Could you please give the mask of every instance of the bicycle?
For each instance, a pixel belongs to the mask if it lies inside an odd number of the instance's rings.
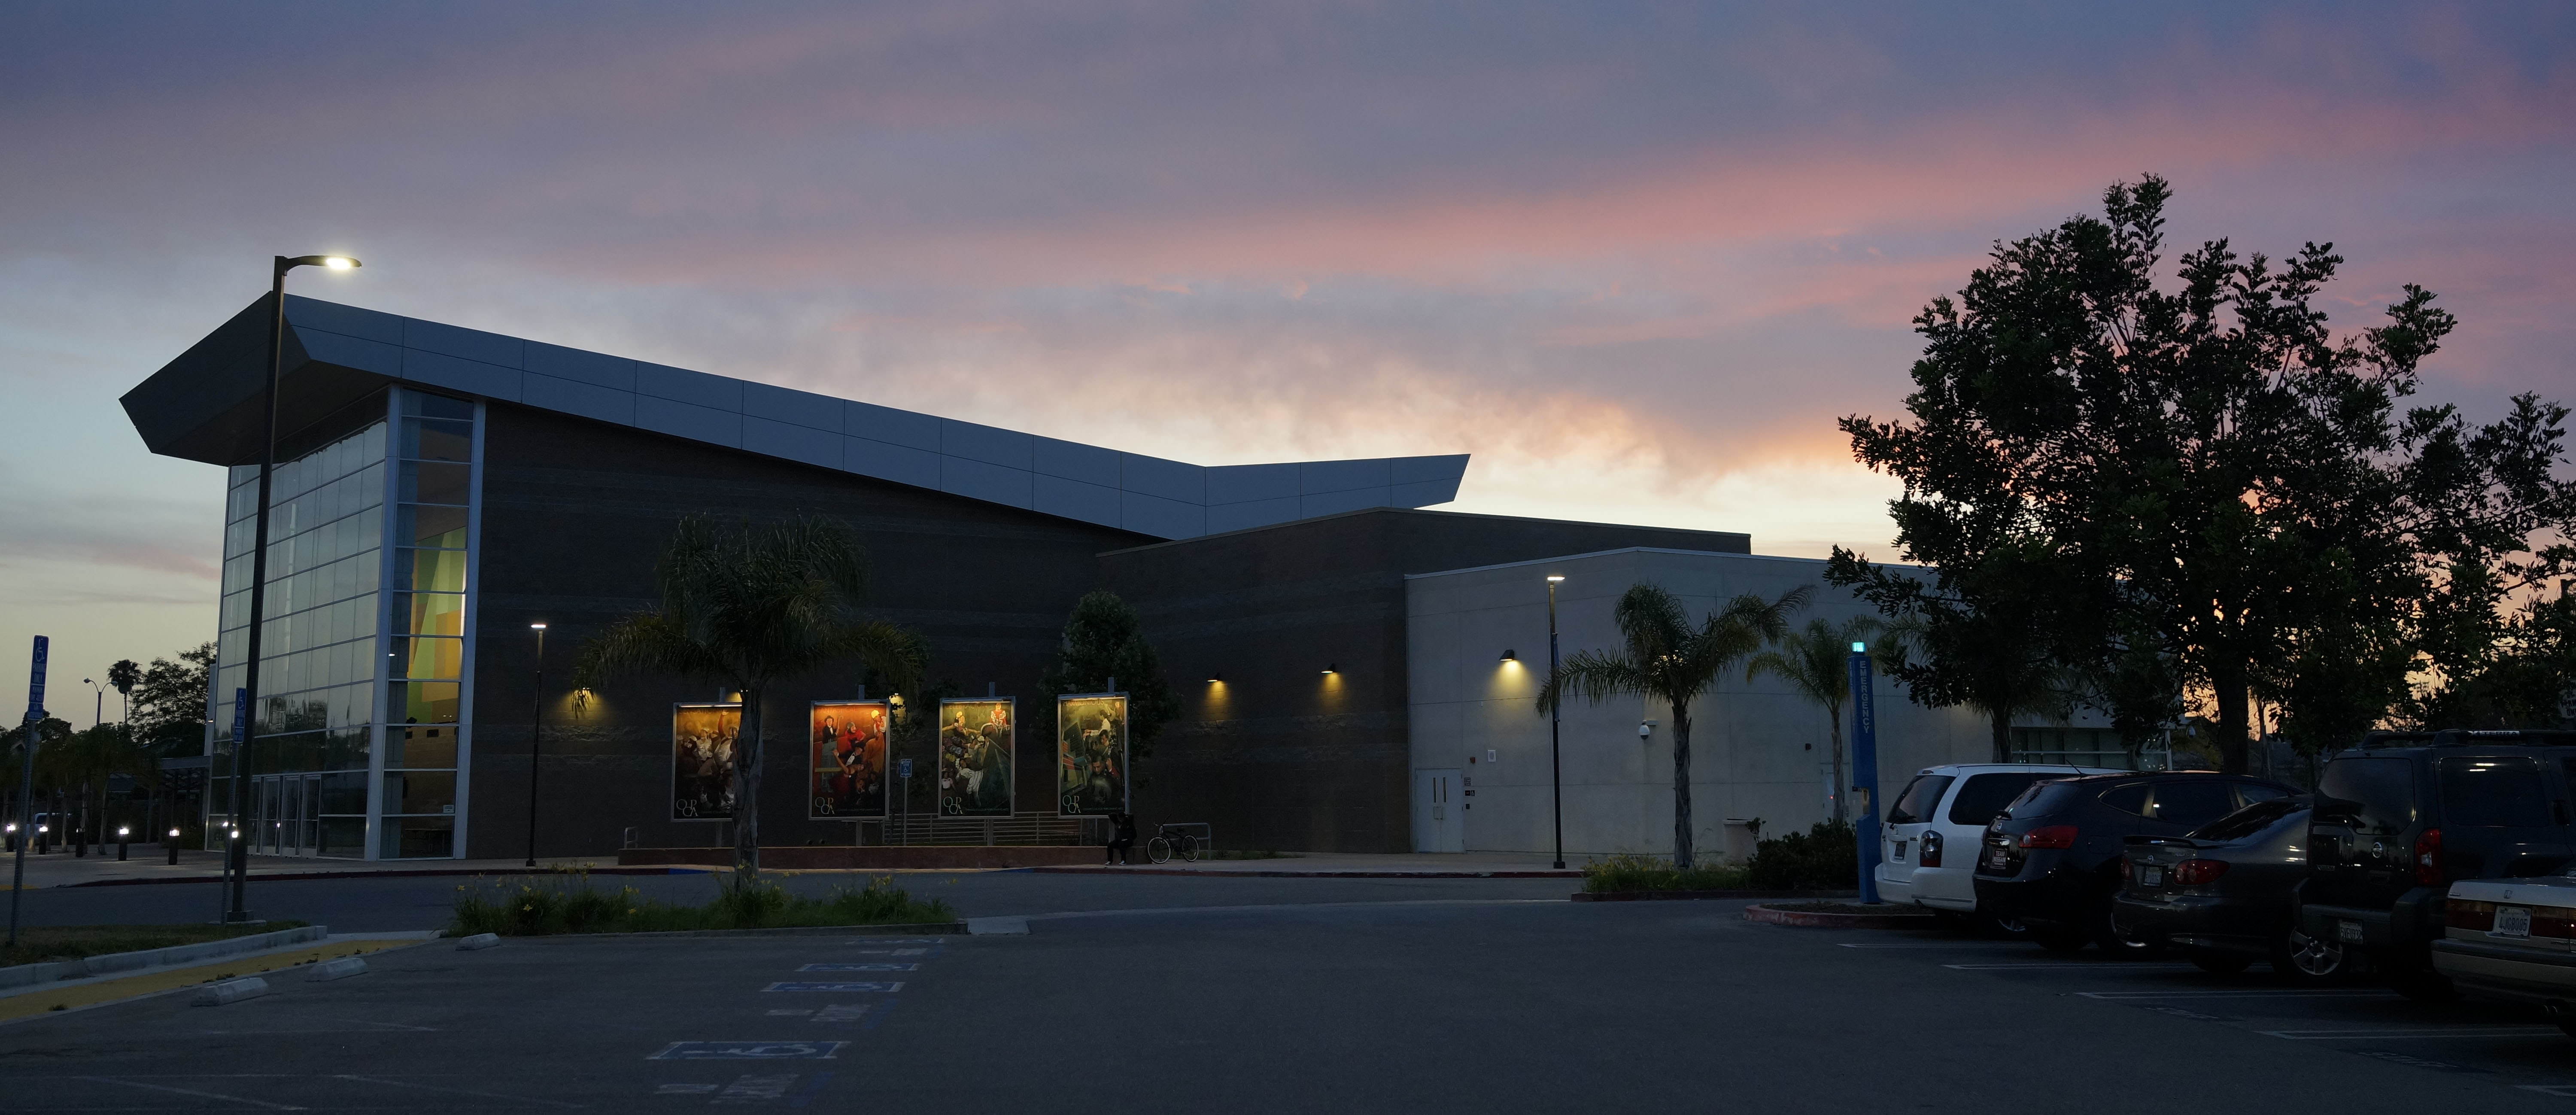
[[[1167,862],[1176,856],[1186,861],[1195,861],[1203,848],[1212,844],[1208,825],[1201,823],[1178,823],[1159,826],[1157,834],[1147,842],[1146,850],[1150,861],[1158,864]]]

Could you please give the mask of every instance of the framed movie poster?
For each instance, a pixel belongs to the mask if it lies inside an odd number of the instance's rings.
[[[879,818],[887,814],[889,799],[886,776],[889,706],[883,701],[813,702],[809,708],[809,820]]]
[[[948,816],[1010,816],[1014,809],[1015,702],[1011,699],[950,699],[941,701],[936,775],[939,813]]]
[[[740,704],[675,704],[673,715],[672,820],[730,820],[734,807],[733,760],[741,717]]]
[[[1127,811],[1128,787],[1127,754],[1128,733],[1127,696],[1123,695],[1058,697],[1059,798],[1061,816],[1091,816]]]

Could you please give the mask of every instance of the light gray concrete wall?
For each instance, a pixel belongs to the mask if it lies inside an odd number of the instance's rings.
[[[1536,562],[1411,576],[1407,581],[1411,752],[1414,770],[1457,768],[1468,778],[1463,837],[1467,851],[1550,851],[1549,721],[1535,703],[1548,667],[1546,574],[1564,574],[1557,605],[1561,653],[1621,648],[1612,606],[1632,584],[1654,582],[1677,595],[1694,621],[1741,592],[1773,598],[1799,585],[1813,586],[1813,601],[1792,623],[1875,613],[1846,590],[1824,585],[1820,560],[1633,548]],[[1694,844],[1704,854],[1749,854],[1740,827],[1730,841],[1727,820],[1760,818],[1767,834],[1801,830],[1830,815],[1825,793],[1832,734],[1826,712],[1773,676],[1747,682],[1739,665],[1691,707]],[[1632,696],[1591,705],[1572,699],[1564,710],[1562,747],[1565,845],[1570,861],[1624,851],[1666,855],[1672,851],[1674,754],[1671,710]],[[1991,761],[1990,731],[1981,717],[1965,708],[1925,709],[1883,678],[1876,682],[1880,787],[1893,795],[1918,768],[1938,763]],[[1658,722],[1643,740],[1636,731],[1642,719]],[[1417,832],[1429,806],[1416,799]]]

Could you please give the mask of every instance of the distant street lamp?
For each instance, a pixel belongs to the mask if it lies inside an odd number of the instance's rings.
[[[260,469],[257,484],[251,578],[242,685],[236,690],[240,716],[255,708],[260,694],[259,672],[272,486],[277,438],[278,392],[282,364],[284,285],[287,273],[297,267],[318,266],[333,270],[349,270],[361,266],[357,259],[341,256],[309,255],[297,257],[277,256],[273,259],[269,356],[262,389]],[[229,881],[224,921],[239,922],[250,920],[244,905],[249,843],[238,838],[254,773],[258,724],[249,720],[234,753],[231,809],[236,836],[228,843],[226,869]]]
[[[533,869],[536,865],[536,833],[538,764],[542,741],[543,675],[543,648],[547,625],[544,621],[529,624],[536,637],[536,655],[532,695],[532,738],[529,786],[530,802],[528,812],[526,867]]]
[[[1556,700],[1550,702],[1551,726],[1551,780],[1555,838],[1554,868],[1560,870],[1565,868],[1562,828],[1561,757],[1561,690]],[[1566,579],[1561,575],[1547,575],[1550,661],[1550,684],[1555,682],[1559,668],[1559,658],[1556,610],[1556,586]]]

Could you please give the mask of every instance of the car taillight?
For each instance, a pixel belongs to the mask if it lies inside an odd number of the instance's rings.
[[[2067,849],[2074,846],[2078,830],[2074,825],[2054,825],[2035,828],[2020,837],[2019,846],[2026,849]]]
[[[2415,879],[2419,885],[2442,885],[2446,880],[2445,864],[2443,859],[2441,833],[2438,828],[2428,828],[2418,837],[2414,847],[2414,859]]]
[[[1941,835],[1936,831],[1927,830],[1921,835],[1917,864],[1923,867],[1937,867],[1941,865],[1943,841]]]
[[[2170,874],[2175,885],[2188,886],[2203,885],[2214,881],[2225,873],[2230,866],[2228,862],[2203,859],[2190,859],[2175,865]]]

